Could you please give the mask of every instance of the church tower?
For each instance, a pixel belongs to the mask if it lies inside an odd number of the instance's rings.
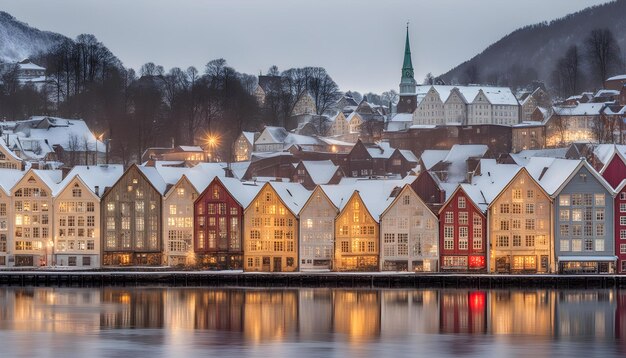
[[[408,24],[407,27],[405,49],[401,80],[399,87],[400,87],[400,97],[397,109],[397,113],[413,113],[416,108],[416,82],[414,78],[414,73],[411,56],[408,27]]]

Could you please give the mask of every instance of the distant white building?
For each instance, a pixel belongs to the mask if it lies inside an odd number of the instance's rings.
[[[459,125],[492,124],[512,126],[520,122],[520,105],[510,88],[500,87],[474,86],[448,86],[438,85],[430,86],[416,86],[416,96],[417,106],[413,114],[412,125],[441,125],[452,124]]]

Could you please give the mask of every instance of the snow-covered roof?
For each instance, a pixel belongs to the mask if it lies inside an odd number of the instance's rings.
[[[411,113],[396,113],[395,115],[391,117],[389,121],[392,122],[412,122],[413,120],[413,114]]]
[[[476,86],[470,86],[430,85],[424,85],[422,86],[417,86],[416,93],[418,96],[418,103],[432,87],[435,89],[439,95],[442,102],[446,102],[450,95],[453,89],[457,88],[462,96],[468,103],[472,103],[476,98],[481,90],[492,105],[519,105],[518,100],[512,92],[510,88],[504,87]]]
[[[535,157],[561,158],[565,158],[568,148],[566,147],[564,148],[538,149],[536,150],[524,150],[519,152],[515,154],[511,152],[510,157],[519,165],[526,165],[530,158]]]
[[[24,171],[12,169],[2,169],[0,175],[0,188],[7,194],[11,194],[11,190],[15,185],[20,180],[24,177],[25,173]]]
[[[530,175],[536,180],[549,195],[553,195],[571,175],[578,167],[582,160],[573,160],[554,158],[546,158],[534,157],[536,158],[531,158],[525,166]]]
[[[249,167],[251,162],[249,161],[244,161],[240,162],[236,162],[230,163],[230,168],[234,177],[241,180],[245,174]]]
[[[383,159],[387,159],[391,157],[395,150],[396,149],[392,148],[388,142],[379,142],[374,146],[368,147],[366,148],[368,152],[372,158]]]
[[[315,184],[326,184],[330,181],[337,171],[340,168],[334,164],[331,160],[323,160],[319,161],[302,161],[303,166],[305,167],[311,178]]]
[[[254,132],[242,131],[242,134],[250,144],[254,144],[255,136],[256,133]]]
[[[594,96],[595,98],[602,97],[618,96],[620,93],[620,91],[607,89],[600,89],[602,90],[598,90]]]
[[[311,136],[302,135],[293,133],[288,133],[288,135],[284,138],[284,142],[286,147],[290,145],[321,145],[320,141],[316,138]]]
[[[575,106],[557,106],[553,107],[554,113],[561,116],[580,116],[599,115],[601,110],[606,105],[603,103],[580,103]]]
[[[487,145],[461,145],[457,144],[452,146],[452,147],[443,160],[443,162],[448,163],[447,172],[447,182],[452,183],[459,183],[465,180],[468,171],[467,164],[467,160],[470,158],[480,158],[484,156],[488,149]]]
[[[275,143],[283,143],[285,139],[288,135],[289,133],[285,128],[281,127],[266,126],[264,130],[268,133]]]
[[[298,215],[300,211],[308,199],[311,193],[299,183],[281,182],[271,181],[266,184],[269,185],[274,189],[283,202],[294,215]]]
[[[393,179],[389,180],[379,179],[355,179],[349,178],[343,179],[338,185],[323,185],[322,189],[337,208],[342,211],[345,206],[355,192],[357,191],[367,209],[377,223],[379,222],[380,216],[391,203],[393,200],[388,200],[393,190],[398,187],[402,188],[405,184],[409,184],[414,178],[409,178],[408,176],[403,179]]]
[[[604,165],[607,165],[611,159],[614,153],[617,152],[621,153],[622,155],[626,155],[626,145],[608,144],[597,144],[594,149],[594,154],[599,161]]]
[[[412,162],[418,162],[418,158],[415,155],[411,150],[400,149],[399,151],[407,161]]]
[[[153,186],[161,195],[165,194],[167,188],[167,184],[159,173],[155,167],[137,166],[138,170],[142,173]]]
[[[608,78],[606,81],[621,80],[626,80],[626,74],[622,74],[624,75],[619,75]]]
[[[424,170],[429,170],[435,165],[441,161],[445,159],[449,152],[449,150],[425,150],[420,157],[425,167]]]
[[[106,147],[101,141],[97,140],[84,121],[80,119],[66,119],[54,117],[38,116],[33,116],[27,120],[14,122],[3,122],[1,125],[6,139],[6,133],[9,139],[8,147],[18,149],[25,153],[25,155],[31,158],[44,158],[46,154],[54,151],[54,147],[58,145],[66,151],[97,151],[104,154]]]
[[[261,189],[262,185],[247,182],[245,183],[238,180],[234,178],[224,177],[216,177],[215,179],[220,181],[226,189],[237,202],[244,208],[248,206],[256,196]]]
[[[18,63],[19,68],[22,70],[37,70],[44,71],[47,69],[34,63],[29,61],[25,63]]]
[[[62,170],[49,170],[33,169],[32,172],[36,174],[42,181],[45,185],[49,187],[53,194],[57,188],[57,187],[62,180]]]
[[[113,186],[124,173],[123,165],[119,164],[99,164],[101,165],[81,166],[74,166],[72,169],[57,187],[55,192],[53,192],[53,196],[56,196],[64,190],[76,176],[95,194],[95,187],[98,186],[98,196],[102,196],[105,192],[105,188]]]
[[[199,146],[186,146],[180,145],[182,146],[177,146],[184,152],[203,152],[203,149]]]
[[[411,129],[433,129],[437,127],[437,125],[433,125],[419,124],[414,124],[409,127]]]
[[[334,145],[350,147],[354,146],[355,143],[352,143],[339,140],[327,137],[318,137],[319,140],[329,145]]]
[[[511,127],[517,127],[515,128],[524,127],[529,127],[542,126],[543,124],[543,122],[539,121],[522,121],[522,122],[515,124]],[[545,113],[543,109],[541,109],[542,114],[544,114],[544,119],[545,117]]]

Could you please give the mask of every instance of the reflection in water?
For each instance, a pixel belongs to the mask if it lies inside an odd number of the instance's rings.
[[[169,348],[184,346],[192,350],[212,348],[236,349],[229,354],[242,355],[251,345],[261,349],[269,343],[288,346],[292,343],[321,344],[323,349],[310,351],[323,355],[331,344],[335,353],[350,354],[355,347],[368,347],[372,344],[392,344],[406,350],[439,348],[439,353],[452,355],[460,353],[481,354],[492,346],[535,343],[535,353],[544,348],[553,353],[563,353],[562,339],[572,342],[602,342],[612,348],[602,354],[626,354],[626,292],[617,290],[566,290],[562,291],[539,289],[517,290],[394,290],[326,289],[158,288],[27,288],[1,287],[0,292],[0,340],[19,337],[23,334],[43,334],[50,333],[99,342],[122,339],[126,345]],[[28,344],[15,344],[13,354],[32,353]],[[535,342],[544,342],[547,348]]]

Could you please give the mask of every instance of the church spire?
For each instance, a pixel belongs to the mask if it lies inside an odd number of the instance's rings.
[[[407,24],[406,37],[405,46],[405,50],[403,63],[401,80],[400,85],[400,94],[414,94],[416,90],[416,82],[414,78],[414,72],[411,57],[408,23]]]
[[[403,77],[406,70],[408,70],[413,71],[413,67],[411,57],[411,52],[410,48],[409,35],[408,23],[407,21],[406,36],[405,49],[403,67]]]

